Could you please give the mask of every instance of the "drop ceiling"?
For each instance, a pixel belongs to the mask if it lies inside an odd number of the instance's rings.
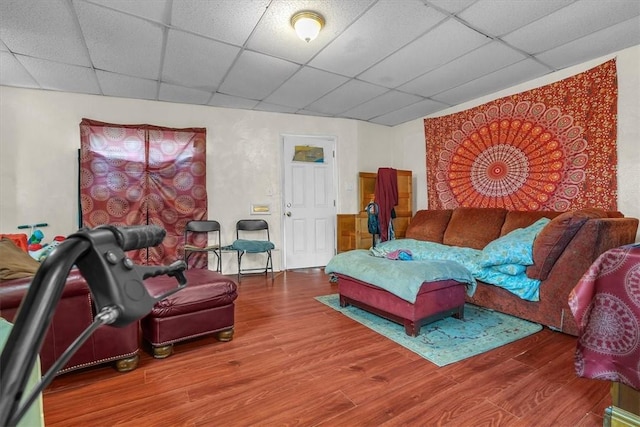
[[[552,72],[640,44],[640,0],[137,0],[0,0],[0,85],[241,109],[355,119],[390,126],[397,125]],[[297,38],[288,21],[295,12],[310,9],[322,14],[327,22],[317,39],[307,43]]]

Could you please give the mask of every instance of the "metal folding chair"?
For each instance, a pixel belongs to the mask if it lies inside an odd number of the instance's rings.
[[[270,269],[272,281],[274,277],[272,255],[271,251],[276,246],[270,241],[269,228],[268,224],[265,220],[252,219],[239,220],[236,224],[236,234],[237,240],[230,246],[237,251],[238,267],[238,280],[240,280],[242,274],[247,272],[264,271],[265,276]],[[265,268],[249,268],[242,269],[242,262],[243,256],[248,253],[266,253],[267,258]]]
[[[184,260],[189,268],[189,258],[196,253],[213,253],[216,257],[217,264],[215,271],[222,273],[221,250],[221,235],[219,222],[214,220],[193,220],[186,223],[184,234]],[[212,244],[209,242],[215,242]]]

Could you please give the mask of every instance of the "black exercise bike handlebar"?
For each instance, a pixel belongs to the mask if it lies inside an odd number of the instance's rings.
[[[186,279],[183,273],[187,265],[182,261],[177,261],[168,266],[138,266],[123,252],[155,246],[162,242],[166,234],[165,230],[155,225],[145,226],[115,227],[107,225],[89,229],[82,229],[71,235],[57,246],[42,263],[32,281],[28,291],[22,301],[12,328],[0,357],[0,426],[12,426],[18,423],[31,404],[76,351],[99,326],[107,324],[117,327],[123,327],[143,317],[151,311],[155,303],[185,287]],[[78,267],[89,286],[97,311],[96,319],[54,364],[27,398],[23,397],[27,383],[64,288],[68,274],[74,265]],[[149,296],[142,279],[165,274],[176,278],[179,286],[157,297]]]

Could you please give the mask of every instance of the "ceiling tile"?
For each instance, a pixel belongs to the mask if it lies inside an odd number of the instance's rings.
[[[137,18],[87,3],[77,2],[76,9],[94,67],[107,71],[145,78],[158,79],[163,43],[163,30],[159,25]]]
[[[173,3],[171,24],[176,27],[221,41],[240,46],[244,44],[269,5],[269,0],[180,0]]]
[[[535,56],[541,61],[557,69],[563,68],[593,59],[595,57],[602,56],[615,51],[640,44],[640,20],[637,16],[626,21],[558,47]]]
[[[15,0],[1,0],[0,5],[0,15],[2,24],[0,26],[0,37],[4,43],[13,53],[82,66],[92,66],[88,54],[82,41],[82,37],[72,10],[67,1],[63,0],[52,0],[38,2],[36,8],[33,1]]]
[[[640,43],[640,0],[138,0],[0,0],[0,84],[126,97],[208,105],[228,108],[253,109],[363,120],[393,126],[439,110],[575,64],[604,57]],[[293,13],[305,8],[318,11],[328,20],[318,39],[308,44],[297,39],[289,23]]]
[[[232,68],[229,74],[220,86],[218,91],[226,94],[239,96],[251,99],[262,99],[270,94],[276,89],[288,78],[298,70],[299,66],[293,63],[276,58],[244,50]]]
[[[407,92],[414,93],[428,97],[465,83],[524,59],[526,56],[498,41],[494,41],[478,48],[457,59],[415,79],[397,89]]]
[[[375,0],[325,0],[320,2],[316,0],[307,0],[285,1],[279,0],[271,3],[264,16],[259,23],[247,44],[249,49],[285,59],[301,64],[305,64],[335,37],[344,31],[347,26],[351,24],[354,19],[361,14],[372,4]],[[322,15],[325,20],[325,25],[316,39],[311,42],[307,43],[299,39],[290,23],[291,17],[297,12],[302,10],[312,10]]]
[[[127,76],[114,73],[97,70],[96,75],[100,86],[104,95],[128,98],[156,100],[158,95],[158,82],[154,80],[150,80]]]
[[[333,41],[310,62],[311,66],[344,75],[352,77],[357,75],[392,53],[397,49],[412,41],[435,25],[447,16],[415,0],[403,0],[402,7],[398,7],[398,2],[393,0],[380,0],[360,18]]]
[[[373,83],[390,88],[394,88],[408,81],[450,61],[490,41],[488,37],[466,27],[457,21],[449,19],[419,38],[388,57],[361,74],[358,78]],[[397,66],[403,64],[402,68]]]
[[[452,105],[456,105],[463,102],[469,101],[494,92],[531,80],[549,73],[549,69],[536,61],[532,59],[527,59],[497,71],[479,78],[467,83],[432,97],[435,100]]]
[[[306,107],[307,110],[315,111],[328,114],[334,115],[350,109],[379,95],[387,91],[388,89],[365,82],[350,79],[347,83],[321,98],[317,101]]]
[[[308,67],[303,67],[274,92],[264,100],[267,102],[292,107],[302,108],[306,106],[346,82],[348,78],[324,71],[318,70]]]
[[[393,126],[412,120],[423,117],[446,108],[450,107],[450,105],[431,100],[424,100],[384,115],[369,120],[373,123],[389,126]]]
[[[458,15],[458,16],[475,28],[488,35],[501,36],[547,15],[573,2],[575,0],[555,0],[551,1],[529,0],[479,0]]]
[[[477,0],[425,0],[425,3],[431,4],[444,10],[450,13],[457,13],[466,8],[475,2]]]
[[[273,112],[286,113],[295,113],[299,109],[269,103],[265,102],[259,102],[254,108],[254,110]]]
[[[39,88],[39,86],[29,74],[23,65],[9,52],[2,51],[0,54],[0,85],[21,87],[34,88]]]
[[[158,99],[162,101],[166,101],[200,105],[207,104],[213,93],[195,89],[178,86],[165,83],[161,83],[159,91]]]
[[[169,19],[170,4],[169,0],[145,0],[141,1],[121,0],[87,0],[90,2],[138,16],[143,18],[148,19],[165,24],[169,24]],[[76,3],[78,0],[74,0]]]
[[[424,99],[418,96],[391,90],[391,91],[357,106],[343,113],[344,116],[356,119],[367,120],[396,110],[423,100]]]
[[[92,69],[73,65],[64,64],[26,56],[16,56],[18,60],[37,81],[43,89],[92,94],[100,94],[100,90],[98,84],[96,76]]]
[[[260,101],[246,99],[244,98],[227,95],[216,92],[213,96],[211,100],[208,105],[220,107],[232,108],[245,109],[253,109]]]
[[[640,1],[631,0],[584,0],[575,2],[570,5],[526,26],[514,31],[502,38],[509,44],[533,54],[539,53],[564,44],[611,25],[627,20],[632,17],[640,15]]]
[[[323,117],[332,117],[330,116],[332,115],[319,112],[307,110],[300,110],[295,114],[301,115],[305,115]]]
[[[177,85],[211,91],[216,89],[238,55],[240,48],[176,30],[169,30],[162,74],[163,81]],[[190,64],[186,68],[185,64]]]

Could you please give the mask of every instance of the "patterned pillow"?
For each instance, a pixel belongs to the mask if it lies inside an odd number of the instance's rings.
[[[527,267],[525,265],[517,264],[505,264],[499,265],[489,267],[500,273],[505,274],[512,276],[517,276],[525,272]]]
[[[526,228],[519,228],[489,243],[483,250],[479,262],[481,267],[487,267],[506,264],[512,264],[529,265],[533,264],[533,243],[537,234],[551,221],[547,218],[542,218]]]

